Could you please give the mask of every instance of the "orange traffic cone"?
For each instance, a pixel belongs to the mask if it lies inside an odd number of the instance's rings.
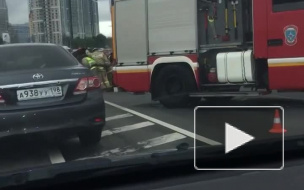
[[[280,114],[278,109],[275,110],[274,123],[271,130],[268,132],[273,133],[282,133],[285,132],[284,133],[288,130],[284,129],[284,131],[282,125],[281,123]]]

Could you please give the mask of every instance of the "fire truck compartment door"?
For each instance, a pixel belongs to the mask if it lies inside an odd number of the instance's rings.
[[[304,57],[303,53],[304,41],[304,26],[303,22],[304,14],[304,0],[269,0],[268,13],[268,25],[268,56],[270,59],[275,58],[285,58],[300,57]]]
[[[149,44],[149,52],[155,54],[169,54],[170,52],[179,53],[183,53],[186,51],[191,51],[195,52],[197,48],[197,0],[148,0],[148,22]]]
[[[146,4],[147,4],[145,0],[124,0],[122,1],[115,1],[115,30],[117,53],[117,57],[118,63],[123,63],[123,65],[135,65],[138,63],[142,63],[147,64],[147,23]]]
[[[304,82],[303,78],[304,68],[304,24],[303,20],[304,16],[304,0],[268,0],[268,11],[267,20],[268,30],[267,34],[268,45],[267,49],[268,57],[268,79],[269,89],[282,90],[304,90]],[[276,41],[282,40],[280,44],[271,44],[270,42]]]
[[[115,35],[116,39],[117,61],[117,67],[113,68],[114,74],[114,83],[119,87],[127,91],[132,92],[145,92],[149,91],[150,79],[150,74],[148,69],[147,60],[147,54],[148,50],[147,45],[147,0],[124,0],[122,1],[115,1]]]

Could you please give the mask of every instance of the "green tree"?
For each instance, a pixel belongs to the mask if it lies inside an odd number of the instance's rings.
[[[92,48],[96,47],[96,40],[95,42],[94,38],[86,38],[84,39],[84,43],[85,43],[87,47],[92,47]]]
[[[82,43],[82,39],[81,39],[78,37],[72,40],[72,48],[74,48],[83,47],[84,45]]]
[[[100,34],[96,36],[96,43],[97,47],[102,48],[103,48],[107,45],[107,41],[106,37],[102,34]]]
[[[107,40],[107,44],[111,49],[112,47],[112,37],[108,37]]]
[[[69,36],[63,35],[62,37],[63,45],[67,46],[71,46],[72,44],[71,45],[71,40]]]
[[[73,39],[72,42],[72,48],[84,47],[101,48],[105,48],[107,46],[111,46],[111,44],[109,44],[108,40],[104,35],[100,34],[95,37],[91,37],[83,39],[81,39],[78,37]]]

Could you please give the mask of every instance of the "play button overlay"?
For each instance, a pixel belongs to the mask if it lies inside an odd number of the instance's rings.
[[[227,123],[225,123],[225,152],[226,154],[247,143],[255,139],[254,138],[254,137],[242,131],[231,125]]]
[[[284,134],[288,132],[284,127],[284,109],[278,106],[268,106],[270,107],[254,106],[250,107],[240,106],[236,107],[232,106],[201,106],[194,109],[194,131],[195,135],[194,146],[194,167],[198,170],[281,170],[284,166]]]

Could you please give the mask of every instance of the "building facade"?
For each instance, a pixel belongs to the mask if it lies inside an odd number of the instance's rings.
[[[91,28],[92,26],[92,32],[93,36],[98,36],[96,35],[100,34],[99,25],[99,17],[98,4],[98,0],[92,0],[91,2],[90,0],[90,5],[91,15],[90,13],[92,22]]]
[[[29,25],[28,23],[25,24],[18,24],[12,25],[12,28],[14,32],[14,34],[16,37],[16,42],[13,43],[26,43],[30,42]]]
[[[71,6],[72,14],[71,12],[72,18],[72,23],[73,33],[73,37],[76,38],[78,37],[82,39],[85,38],[84,21],[84,13],[83,4],[83,0],[71,0]]]
[[[7,7],[6,0],[0,0],[0,35],[2,38],[2,33],[8,33],[8,11]]]
[[[86,37],[98,36],[99,32],[99,24],[98,5],[98,1],[96,0],[71,0],[71,4],[73,28],[73,37],[76,38],[78,37],[82,39]]]
[[[18,38],[15,30],[14,29],[13,25],[9,23],[8,26],[9,41],[10,42],[5,42],[8,43],[18,43]]]
[[[68,11],[66,3],[63,3],[67,0],[29,0],[29,12],[30,10],[29,19],[29,24],[30,30],[31,42],[41,42],[48,43],[63,44],[63,37],[69,34],[68,27],[65,26],[68,25],[67,11]]]
[[[95,0],[29,0],[29,8],[30,12],[29,17],[30,34],[32,42],[40,42],[53,43],[63,45],[67,45],[73,33],[73,38],[79,37],[82,38],[95,36],[99,34],[98,23],[99,23],[98,14],[98,2]]]

